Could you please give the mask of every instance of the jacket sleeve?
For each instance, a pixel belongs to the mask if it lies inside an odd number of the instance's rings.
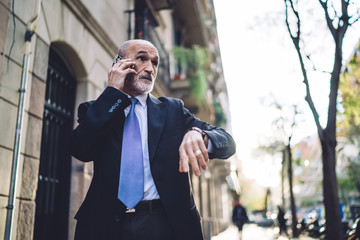
[[[87,162],[95,159],[103,148],[106,138],[111,130],[111,128],[120,122],[124,120],[124,110],[131,102],[125,94],[115,88],[109,87],[104,90],[104,92],[94,101],[80,104],[78,108],[78,121],[79,125],[72,131],[70,139],[70,150],[73,156],[81,161]]]
[[[207,135],[211,141],[213,146],[213,152],[209,154],[209,158],[214,159],[212,158],[226,159],[230,157],[234,154],[236,150],[236,146],[235,142],[230,134],[223,129],[219,127],[213,126],[197,118],[192,114],[183,106],[183,102],[180,100],[183,114],[184,122],[188,131],[192,127],[197,127],[203,130]]]

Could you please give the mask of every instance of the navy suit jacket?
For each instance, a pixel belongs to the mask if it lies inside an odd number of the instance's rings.
[[[78,220],[75,239],[100,239],[115,240],[126,208],[117,198],[122,146],[122,135],[125,116],[124,109],[132,103],[125,94],[115,88],[107,87],[97,100],[80,104],[78,111],[78,119],[79,125],[73,130],[70,143],[72,155],[81,161],[86,162],[92,161],[94,169],[92,181],[85,199],[75,217]],[[179,240],[198,240],[203,239],[200,222],[200,216],[194,202],[190,186],[188,173],[179,173],[179,147],[186,132],[194,126],[204,130],[213,143],[214,151],[208,157],[226,159],[235,153],[235,144],[231,136],[222,129],[211,125],[196,118],[183,106],[183,102],[178,99],[162,97],[158,99],[149,94],[147,101],[148,121],[148,136],[149,158],[152,175],[166,214],[176,235]],[[123,149],[128,152],[132,149]]]

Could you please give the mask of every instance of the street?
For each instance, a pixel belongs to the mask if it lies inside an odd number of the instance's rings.
[[[276,237],[277,232],[277,228],[266,228],[260,227],[255,224],[245,224],[243,230],[243,235],[242,240],[275,240],[275,239],[279,240],[283,240],[290,239],[285,236]],[[223,232],[218,235],[211,238],[211,240],[238,240],[238,233],[237,228],[233,225],[230,226],[230,227]],[[313,238],[302,236],[300,238],[296,238],[296,239],[303,240],[312,240]],[[295,238],[292,239],[295,240]]]

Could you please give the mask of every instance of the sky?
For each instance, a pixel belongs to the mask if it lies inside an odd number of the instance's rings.
[[[280,103],[291,105],[298,104],[303,112],[303,121],[294,136],[296,141],[303,137],[316,134],[316,129],[312,115],[308,106],[304,99],[306,92],[296,52],[285,25],[284,0],[260,0],[254,1],[232,0],[214,0],[217,23],[217,28],[225,78],[229,94],[232,129],[232,133],[237,145],[237,156],[240,160],[243,168],[243,172],[247,177],[255,179],[262,185],[279,185],[280,178],[278,172],[263,172],[261,165],[269,162],[268,157],[257,159],[253,154],[253,149],[257,147],[259,142],[263,142],[273,135],[271,124],[276,115],[269,104],[274,98]],[[303,6],[305,14],[303,24],[304,32],[307,42],[307,50],[311,53],[317,68],[330,72],[333,56],[333,44],[323,19],[323,13],[318,1],[301,1],[310,4],[316,4],[312,6]],[[320,122],[325,126],[329,89],[329,74],[315,72],[309,74],[311,90],[315,104],[320,115]],[[359,23],[355,28],[348,31],[344,43],[344,58],[348,58],[355,47],[360,38],[354,33],[360,32]],[[277,169],[281,166],[277,163],[281,160],[277,156],[274,162]]]

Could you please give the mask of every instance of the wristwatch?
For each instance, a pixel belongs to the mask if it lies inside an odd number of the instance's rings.
[[[199,132],[202,136],[202,137],[205,141],[206,134],[203,130],[197,127],[193,127],[188,131],[195,131]]]

